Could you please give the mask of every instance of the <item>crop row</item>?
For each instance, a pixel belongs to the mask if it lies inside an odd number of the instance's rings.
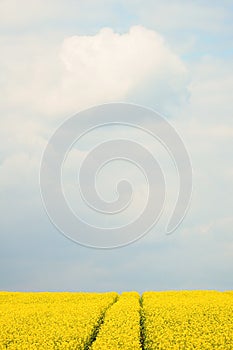
[[[114,350],[118,349],[131,350],[137,350],[141,349],[140,336],[140,305],[139,301],[140,295],[136,292],[124,292],[120,297],[118,301],[112,307],[107,310],[105,317],[104,322],[99,332],[96,341],[92,344],[91,350],[97,350],[101,349],[105,350]]]

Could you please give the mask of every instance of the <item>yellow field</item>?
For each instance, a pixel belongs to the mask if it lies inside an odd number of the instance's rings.
[[[140,299],[138,292],[126,292],[119,295],[115,292],[109,293],[20,293],[0,292],[0,350],[7,349],[52,349],[115,350],[120,349],[131,350],[152,350],[156,349],[165,350],[176,349],[182,350],[197,349],[203,350],[212,349],[233,350],[233,292],[197,291],[182,291],[180,292],[145,292]]]
[[[117,293],[108,293],[104,294],[90,293],[0,293],[0,349],[84,349],[92,340],[93,333],[98,326],[105,311],[117,298]]]
[[[146,292],[143,296],[143,306],[145,341],[145,349],[159,349],[163,350],[178,349],[176,350],[204,349],[233,350],[233,292],[226,292],[222,293],[213,291],[204,291],[184,292]]]

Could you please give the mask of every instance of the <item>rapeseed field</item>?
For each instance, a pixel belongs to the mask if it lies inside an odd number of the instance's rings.
[[[136,292],[126,292],[119,294],[115,292],[101,293],[60,293],[52,292],[38,293],[0,292],[0,350],[11,349],[20,349],[24,350],[37,349],[115,350],[120,349],[131,350],[168,350],[172,349],[181,350],[188,350],[195,349],[206,350],[210,349],[227,350],[233,350],[233,291],[226,292],[208,291],[172,291],[168,292],[146,292],[141,296]]]

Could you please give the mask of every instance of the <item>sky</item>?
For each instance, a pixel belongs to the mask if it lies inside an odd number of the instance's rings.
[[[233,164],[232,160],[233,138],[233,4],[231,0],[212,1],[104,0],[49,1],[23,0],[1,0],[0,8],[0,189],[0,290],[21,291],[93,291],[156,290],[205,289],[228,290],[233,288]],[[193,194],[188,212],[182,223],[172,235],[166,236],[164,230],[177,190],[177,174],[166,151],[149,137],[134,130],[112,128],[94,132],[78,143],[70,153],[64,166],[64,185],[67,197],[79,213],[89,222],[101,224],[122,224],[134,218],[145,200],[144,196],[145,178],[130,165],[115,162],[99,175],[98,185],[104,199],[110,201],[114,199],[113,186],[119,177],[131,177],[136,189],[135,200],[127,214],[105,222],[74,196],[74,179],[77,166],[93,146],[102,140],[114,139],[118,135],[139,141],[155,152],[163,168],[166,177],[168,197],[163,215],[156,226],[142,238],[124,247],[106,250],[89,248],[73,242],[59,232],[50,221],[43,206],[39,183],[40,162],[45,148],[51,136],[64,121],[81,110],[108,102],[126,102],[143,106],[154,110],[165,116],[181,136],[190,156],[193,170]]]

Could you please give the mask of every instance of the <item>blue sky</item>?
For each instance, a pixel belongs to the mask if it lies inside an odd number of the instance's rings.
[[[0,110],[0,216],[0,290],[81,290],[86,291],[125,290],[206,289],[233,289],[233,261],[233,167],[232,163],[233,135],[233,69],[232,58],[233,10],[232,1],[132,1],[101,0],[75,1],[23,1],[3,0],[0,5],[0,65],[1,69],[0,86],[1,99]],[[167,213],[171,210],[170,203],[157,227],[140,240],[126,247],[106,251],[87,248],[74,243],[59,233],[50,222],[42,205],[39,186],[39,167],[43,151],[54,130],[68,117],[82,109],[97,104],[120,101],[136,103],[158,110],[166,116],[182,136],[191,158],[193,166],[193,198],[188,214],[182,224],[173,235],[157,239],[167,221]],[[160,160],[166,171],[172,201],[177,179],[165,152],[161,151]],[[86,150],[103,135],[94,135],[78,147],[82,150]],[[71,156],[65,181],[69,185],[72,160]],[[109,186],[102,183],[104,196],[109,194]],[[140,137],[149,145],[151,141],[132,133],[131,137],[136,139]],[[93,219],[89,212],[84,212],[88,221]],[[96,48],[90,54],[89,46]]]

